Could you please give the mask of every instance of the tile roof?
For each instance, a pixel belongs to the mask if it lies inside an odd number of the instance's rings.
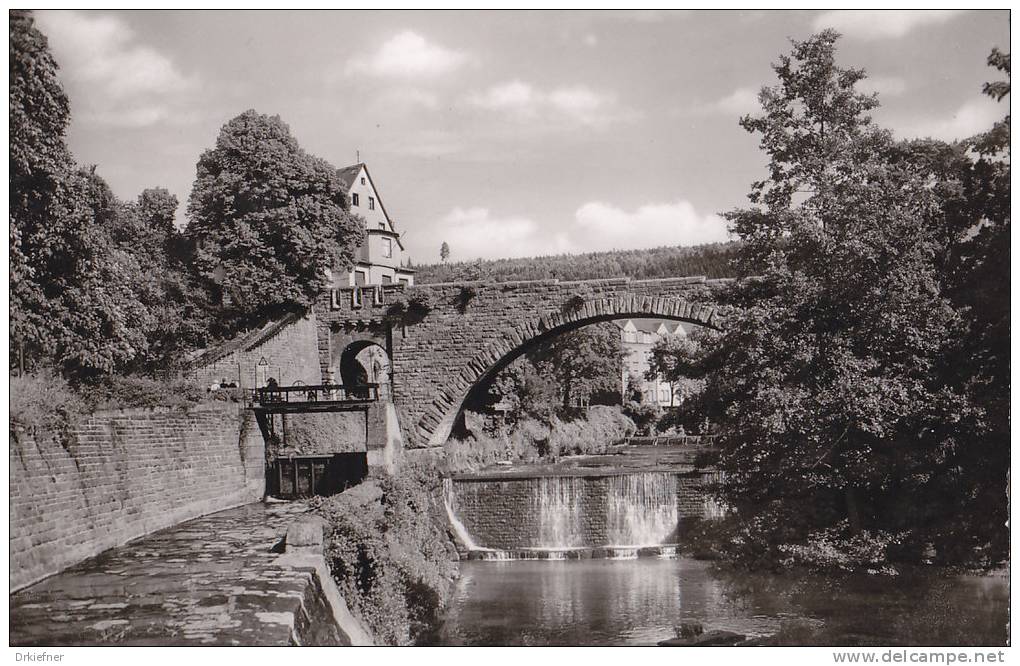
[[[364,163],[359,163],[354,165],[348,166],[337,170],[337,173],[340,178],[344,188],[345,192],[350,190],[356,178],[364,166]]]

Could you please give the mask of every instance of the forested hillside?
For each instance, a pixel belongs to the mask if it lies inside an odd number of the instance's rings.
[[[465,280],[498,280],[502,281],[548,279],[574,280],[619,277],[639,279],[703,275],[710,278],[734,277],[736,273],[730,264],[738,246],[737,241],[688,247],[663,247],[639,250],[623,250],[583,254],[434,264],[417,266],[416,283],[432,283]]]

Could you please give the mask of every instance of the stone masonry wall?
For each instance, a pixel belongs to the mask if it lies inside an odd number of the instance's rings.
[[[538,498],[541,478],[500,479],[464,478],[453,481],[454,513],[478,547],[508,550],[549,547],[542,539],[542,517]],[[598,547],[617,544],[610,543],[607,506],[612,492],[608,476],[559,477],[563,490],[570,493],[576,511],[580,514],[578,524],[573,528],[584,542],[569,545],[579,547]],[[714,480],[715,472],[707,472],[677,475],[677,518],[709,518],[716,516],[714,509],[702,490],[702,483]]]
[[[215,360],[197,365],[185,374],[195,385],[206,387],[224,378],[228,383],[236,381],[241,388],[254,388],[256,381],[256,366],[264,357],[268,364],[267,377],[275,377],[281,385],[291,385],[299,382],[311,385],[321,383],[319,365],[316,322],[314,312],[304,317],[294,317],[294,321],[275,327],[270,324],[262,336],[259,330],[225,345],[223,353],[217,354],[215,350],[210,350]]]
[[[639,316],[658,317],[715,327],[722,326],[726,309],[716,305],[715,296],[726,281],[697,278],[677,278],[653,280],[614,279],[567,282],[552,280],[522,282],[443,284],[336,289],[323,295],[315,305],[321,377],[329,377],[331,360],[339,353],[335,348],[361,337],[386,344],[391,358],[393,395],[408,447],[438,446],[445,440],[461,403],[473,385],[501,367],[538,338],[599,321]],[[415,301],[429,304],[424,317],[399,317],[394,314]]]
[[[252,415],[234,406],[205,406],[186,412],[159,409],[99,412],[77,426],[66,443],[49,437],[33,437],[24,432],[10,433],[10,585],[14,591],[82,560],[146,534],[209,513],[261,499],[264,492],[265,452],[261,434]]]

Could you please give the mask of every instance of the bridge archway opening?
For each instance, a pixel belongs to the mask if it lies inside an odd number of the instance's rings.
[[[337,366],[341,382],[345,387],[362,386],[369,384],[379,384],[379,397],[388,399],[391,394],[390,389],[391,365],[389,356],[384,348],[374,341],[360,340],[348,344],[340,354]]]
[[[439,423],[432,432],[429,441],[429,447],[441,447],[455,431],[461,432],[465,429],[464,414],[466,407],[484,401],[484,394],[498,374],[535,347],[561,335],[598,323],[634,319],[657,319],[688,324],[718,331],[722,328],[713,322],[697,318],[645,311],[636,312],[623,310],[609,314],[571,318],[551,326],[538,326],[539,330],[535,335],[522,335],[520,326],[510,337],[511,342],[505,346],[509,349],[492,362],[479,362],[481,358],[494,356],[491,352],[484,352],[469,364],[470,378],[467,387],[460,391],[439,419]],[[481,372],[473,369],[480,366],[485,367]]]

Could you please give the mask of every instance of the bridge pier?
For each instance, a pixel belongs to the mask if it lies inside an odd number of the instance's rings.
[[[397,473],[403,456],[403,440],[396,411],[392,402],[380,401],[368,406],[366,418],[366,442],[368,469],[369,477],[389,476]]]

